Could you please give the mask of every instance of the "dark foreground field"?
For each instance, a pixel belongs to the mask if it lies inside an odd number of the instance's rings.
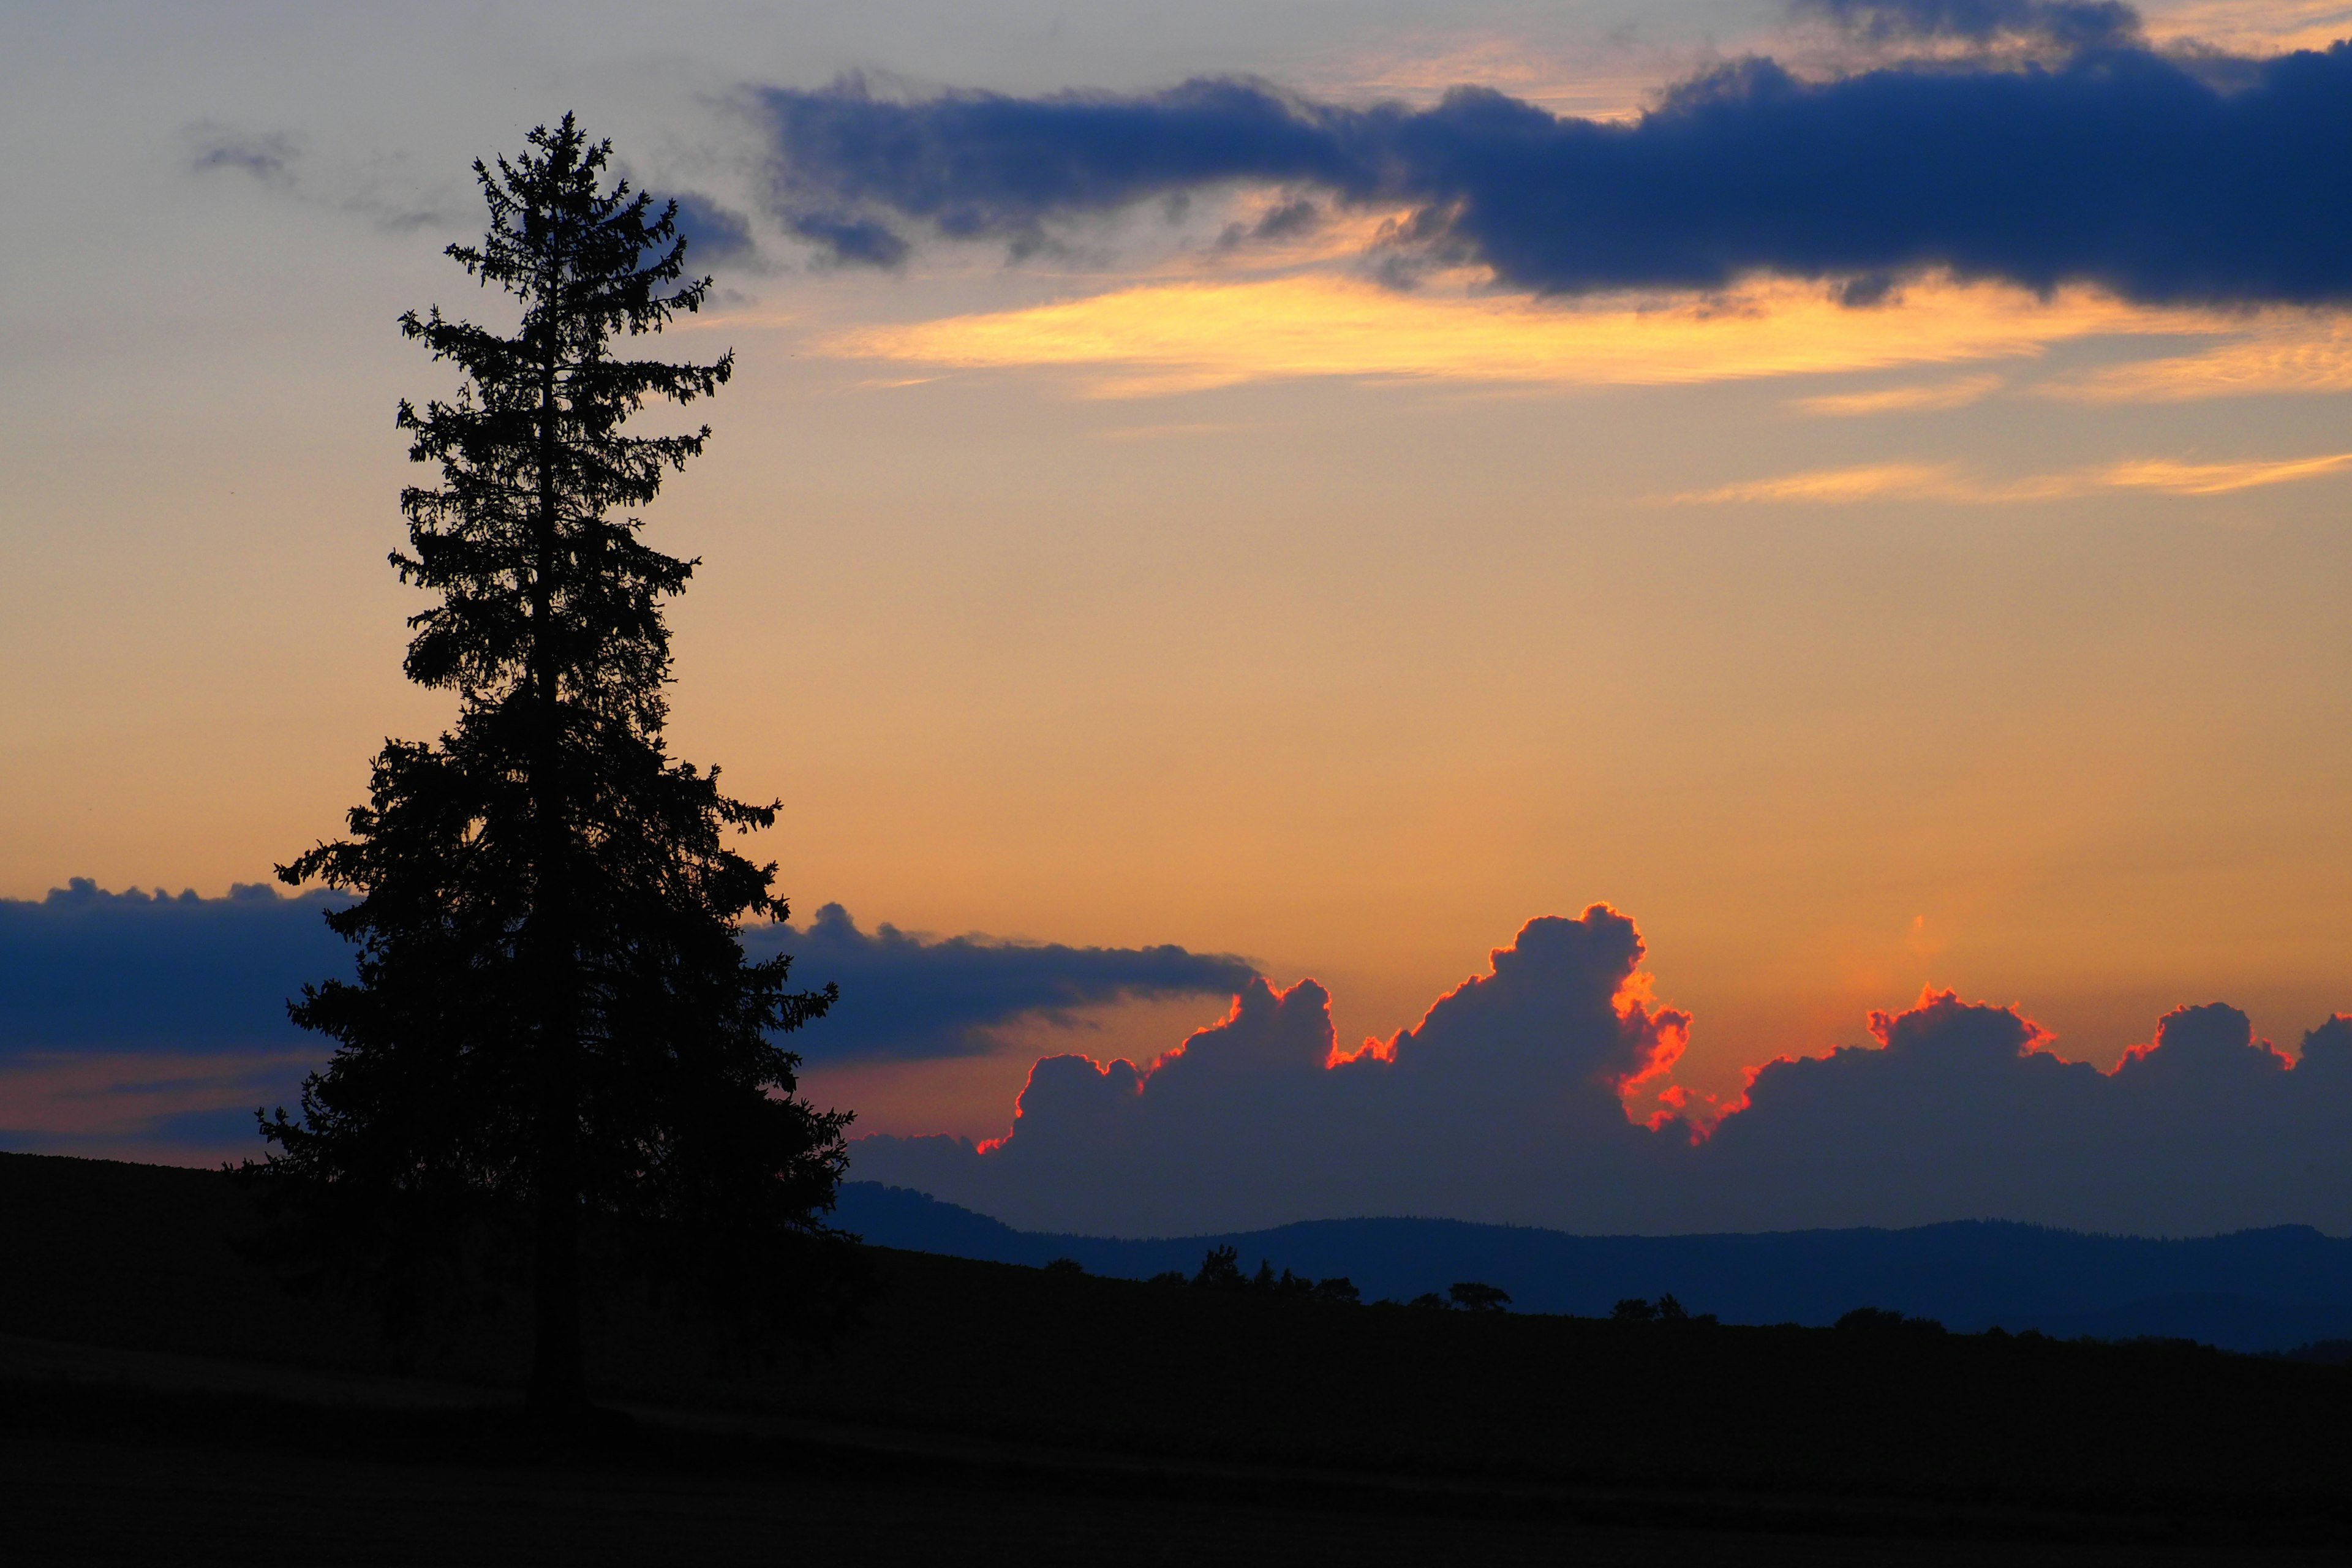
[[[2352,1531],[2352,1372],[2168,1345],[2112,1346],[1916,1331],[1677,1326],[1339,1306],[1079,1277],[909,1253],[875,1254],[882,1289],[866,1329],[825,1353],[735,1374],[716,1371],[652,1319],[618,1311],[599,1325],[593,1375],[604,1399],[627,1412],[596,1436],[551,1443],[513,1410],[520,1324],[499,1323],[399,1378],[356,1312],[289,1298],[227,1244],[247,1222],[237,1191],[209,1173],[0,1154],[0,1560],[14,1562],[879,1562],[936,1557],[1041,1563],[1982,1562],[2340,1561]]]

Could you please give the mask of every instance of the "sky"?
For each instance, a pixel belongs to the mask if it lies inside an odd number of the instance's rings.
[[[1317,983],[1339,1054],[1411,1030],[1534,921],[1606,905],[1639,927],[1641,994],[1685,1020],[1664,1067],[1609,1079],[1632,1119],[1712,1128],[1771,1061],[1893,1047],[1872,1026],[1953,995],[2032,1023],[2026,1055],[2114,1069],[2177,1008],[2227,1002],[2288,1058],[2351,997],[2346,634],[2352,348],[2339,89],[2352,5],[2318,4],[1261,4],[417,6],[392,15],[265,6],[0,6],[6,195],[41,238],[0,259],[0,449],[10,571],[0,592],[0,929],[9,929],[0,1137],[13,1146],[214,1159],[238,1113],[309,1059],[275,1009],[315,960],[314,907],[232,894],[337,828],[383,737],[434,733],[446,701],[402,683],[396,401],[447,389],[393,322],[407,308],[493,310],[438,250],[480,227],[467,165],[572,109],[651,190],[686,199],[717,302],[671,340],[682,354],[738,353],[709,449],[648,512],[649,538],[703,564],[677,607],[674,748],[785,810],[764,843],[800,919],[772,942],[845,987],[845,1011],[804,1037],[808,1093],[891,1138],[1003,1139],[1040,1056],[1150,1062],[1252,995]],[[89,953],[129,954],[146,1013],[100,1007]],[[191,1012],[185,974],[249,973],[247,990]],[[1690,1202],[1628,1223],[1767,1223]],[[211,932],[235,928],[257,958],[208,970]],[[1413,1188],[1398,1200],[1502,1213],[1486,1197]],[[939,1145],[872,1147],[873,1170]]]

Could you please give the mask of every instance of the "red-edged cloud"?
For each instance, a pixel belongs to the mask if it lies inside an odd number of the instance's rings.
[[[2352,1019],[2334,1017],[2307,1037],[2298,1063],[2253,1037],[2243,1013],[2219,1004],[2175,1010],[2110,1073],[2055,1056],[2050,1032],[2020,1010],[1929,989],[1910,1008],[1869,1016],[1871,1043],[1762,1064],[1705,1137],[1680,1087],[1663,1083],[1688,1037],[1689,1016],[1651,997],[1639,931],[1626,916],[1598,903],[1576,919],[1539,918],[1410,1029],[1346,1054],[1337,1048],[1326,991],[1310,979],[1285,990],[1254,980],[1224,1019],[1146,1065],[1048,1057],[1034,1068],[1008,1137],[977,1147],[961,1140],[872,1138],[856,1144],[855,1175],[918,1188],[1033,1228],[1143,1236],[1238,1228],[1316,1217],[1413,1213],[1614,1232],[1768,1229],[2007,1217],[2096,1230],[2192,1235],[2280,1222],[2352,1229]]]

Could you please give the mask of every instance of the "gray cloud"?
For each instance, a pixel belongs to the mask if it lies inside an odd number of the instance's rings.
[[[1630,984],[1643,950],[1631,921],[1599,905],[1576,921],[1534,921],[1486,975],[1444,999],[1385,1053],[1332,1062],[1328,996],[1310,981],[1282,993],[1256,982],[1227,1019],[1152,1067],[1048,1057],[1034,1066],[1009,1138],[982,1148],[953,1138],[861,1140],[852,1147],[856,1175],[921,1190],[1028,1228],[1127,1236],[1184,1234],[1363,1215],[1419,1215],[1531,1225],[1601,1234],[1909,1226],[1987,1217],[2136,1234],[2204,1234],[2291,1222],[2352,1233],[2352,1020],[2333,1018],[2307,1037],[2298,1063],[2252,1037],[2244,1015],[2222,1005],[2178,1009],[2111,1073],[2051,1055],[2046,1034],[2018,1012],[1932,994],[1904,1013],[1873,1016],[1877,1043],[1757,1069],[1747,1101],[1701,1142],[1678,1121],[1648,1127],[1627,1119],[1620,1088],[1677,1050],[1686,1021]]]
[[[747,216],[708,196],[689,191],[677,195],[677,222],[680,237],[687,242],[689,269],[746,266],[756,263],[759,256]]]
[[[2011,40],[2054,46],[2062,49],[2130,47],[2142,41],[2142,21],[2136,8],[2118,0],[1791,0],[1790,12],[1799,16],[1819,16],[1858,41],[1880,46],[1950,40],[1987,46]]]
[[[293,167],[302,153],[299,139],[287,132],[256,132],[209,122],[190,126],[185,133],[190,145],[190,166],[194,172],[228,171],[245,174],[268,185],[289,189],[293,183]]]

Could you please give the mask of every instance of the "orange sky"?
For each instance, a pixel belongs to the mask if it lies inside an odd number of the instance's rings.
[[[705,563],[678,611],[677,750],[787,809],[769,845],[795,899],[917,930],[1234,951],[1331,987],[1343,1040],[1404,1027],[1530,918],[1608,900],[1641,922],[1660,998],[1696,1016],[1682,1082],[1733,1094],[1744,1064],[1862,1037],[1865,1016],[1936,985],[2027,1007],[2068,1053],[2109,1061],[2176,1003],[2232,1000],[2284,1046],[2352,996],[2341,953],[2352,901],[2344,588],[2352,567],[2352,328],[2332,314],[2194,315],[1926,281],[1879,310],[1841,310],[1818,287],[1766,280],[1731,296],[1531,302],[1443,278],[1407,296],[1359,281],[1338,252],[1216,261],[1192,246],[1223,214],[1175,232],[1142,220],[1018,268],[993,253],[929,253],[896,278],[818,272],[781,247],[678,345],[739,353],[739,379],[708,411],[717,437],[651,514],[657,542]],[[11,567],[0,604],[0,895],[30,897],[73,876],[217,892],[334,831],[383,737],[428,732],[445,710],[398,679],[407,596],[383,566],[407,473],[390,409],[443,383],[390,325],[409,306],[478,304],[438,246],[475,226],[458,158],[512,145],[523,110],[468,110],[464,81],[433,89],[434,124],[403,141],[400,95],[320,70],[278,87],[226,27],[175,77],[163,50],[85,72],[80,97],[149,81],[133,136],[18,75],[17,124],[80,127],[102,203],[30,176],[75,219],[65,259],[16,257],[0,431]],[[713,93],[751,71],[714,36],[625,92],[620,54],[544,60],[548,100],[612,127],[648,177],[742,195],[752,177]],[[1031,1054],[1067,1047],[1150,1054],[1223,1009],[1210,1004],[1124,1012],[1077,1036],[1036,1025],[978,1061],[828,1072],[814,1083],[882,1131],[999,1131]],[[1412,59],[1444,61],[1440,16],[1384,38],[1367,25],[1322,53],[1237,30],[1230,64],[1378,86]],[[194,177],[172,151],[187,125],[227,118],[309,138],[288,181]],[[809,20],[733,53],[771,61],[794,36],[821,42],[799,79],[892,56],[888,26],[843,41]],[[1213,48],[1129,56],[1105,43],[1097,79],[1160,80]],[[2330,16],[2274,6],[2231,25],[2326,28]],[[373,142],[342,142],[324,107],[341,90]],[[1563,43],[1596,104],[1618,79]],[[1701,47],[1696,24],[1654,39],[1662,59]],[[1008,49],[983,84],[1031,88]],[[284,47],[334,60],[316,22]]]

